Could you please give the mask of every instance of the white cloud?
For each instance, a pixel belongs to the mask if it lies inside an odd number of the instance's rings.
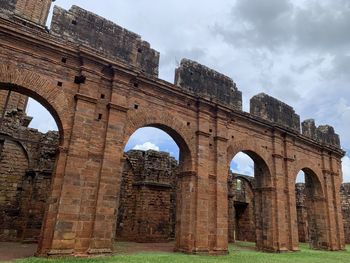
[[[350,182],[350,158],[349,156],[345,156],[342,160],[342,164],[343,178],[343,182]]]
[[[150,142],[145,142],[145,143],[137,145],[134,148],[133,146],[133,150],[144,150],[142,151],[152,150],[159,151],[159,147],[156,145]]]
[[[241,152],[234,157],[234,158],[231,163],[231,168],[232,172],[236,173],[250,176],[254,176],[254,161],[247,155]]]

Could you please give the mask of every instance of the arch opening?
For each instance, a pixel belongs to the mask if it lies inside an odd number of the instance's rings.
[[[251,150],[243,150],[235,155],[230,164],[229,178],[228,183],[229,195],[228,227],[229,225],[229,242],[243,241],[254,242],[257,248],[263,248],[264,235],[269,231],[268,224],[264,222],[263,214],[267,208],[268,204],[264,195],[261,189],[268,186],[271,179],[269,168],[263,158],[255,152]]]
[[[64,132],[63,123],[60,115],[56,109],[56,107],[45,98],[39,94],[33,89],[9,83],[4,83],[0,82],[0,92],[1,104],[2,108],[4,108],[9,92],[10,102],[18,100],[16,105],[18,105],[20,110],[25,111],[27,110],[27,106],[30,106],[31,103],[37,106],[28,109],[29,111],[35,108],[40,108],[40,110],[34,109],[34,113],[39,112],[41,113],[35,116],[39,117],[43,112],[47,118],[47,119],[54,130],[58,130],[60,139],[60,145],[63,145],[64,136]],[[11,99],[19,96],[15,94],[21,94],[21,98],[17,99]]]
[[[52,113],[52,107],[47,107],[49,112],[38,102],[34,99],[27,96],[32,93],[22,87],[0,84],[0,90],[0,183],[3,187],[0,190],[0,241],[23,242],[37,243],[41,234],[41,230],[48,204],[46,203],[51,193],[51,186],[56,168],[56,162],[58,155],[58,147],[62,141],[60,140],[62,132],[57,131],[62,125],[57,123]],[[46,105],[50,104],[41,97],[41,102]],[[47,127],[48,122],[53,126]],[[41,118],[44,115],[46,119]]]
[[[297,175],[295,187],[296,203],[295,209],[296,209],[298,231],[298,239],[299,243],[308,243],[311,249],[328,249],[326,217],[325,212],[325,200],[321,183],[316,173],[311,168],[302,168]]]
[[[178,200],[178,196],[181,191],[179,182],[181,173],[190,170],[192,166],[190,150],[187,144],[181,135],[173,129],[165,125],[159,124],[148,124],[138,129],[129,137],[124,149],[124,155],[122,167],[119,203],[116,230],[116,241],[129,241],[141,243],[164,243],[164,247],[170,251],[173,251],[174,245],[174,241],[177,237],[177,214],[180,209]]]

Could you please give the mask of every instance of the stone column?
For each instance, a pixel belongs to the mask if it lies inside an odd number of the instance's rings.
[[[209,223],[208,218],[209,212],[214,212],[209,210],[209,202],[208,198],[209,182],[209,173],[208,175],[209,167],[209,140],[210,134],[203,131],[198,131],[196,135],[197,135],[197,169],[196,200],[195,215],[196,213],[195,222],[195,228],[194,232],[195,238],[195,246],[193,249],[193,253],[209,253]],[[201,123],[201,120],[198,122]]]
[[[331,181],[332,172],[330,169],[328,157],[326,153],[322,151],[321,157],[322,155],[322,167],[323,185],[324,195],[322,199],[316,201],[323,202],[325,207],[325,211],[320,210],[321,204],[314,203],[316,204],[314,205],[315,209],[317,218],[323,219],[324,222],[318,222],[317,226],[319,231],[318,236],[317,248],[322,249],[329,249],[334,250],[334,244],[335,240],[334,233],[331,233],[336,229],[333,229],[334,225],[334,219],[332,215],[334,211],[332,196],[329,192],[331,192],[330,179]]]
[[[273,144],[273,167],[271,171],[272,181],[272,187],[268,193],[265,193],[269,196],[271,194],[273,195],[271,204],[271,222],[270,222],[273,226],[270,230],[268,234],[269,237],[266,244],[266,248],[276,252],[283,252],[288,250],[286,246],[287,244],[287,233],[286,229],[287,225],[286,218],[286,209],[285,182],[287,179],[284,168],[284,156],[279,153],[284,153],[284,143],[280,133],[278,131],[274,131],[272,140]]]
[[[98,254],[111,253],[112,251],[115,234],[117,213],[119,201],[121,178],[122,180],[122,166],[121,162],[124,151],[124,127],[127,120],[126,112],[128,111],[126,99],[121,90],[113,90],[111,101],[108,106],[109,110],[108,116],[107,129],[105,139],[102,165],[99,178],[97,199],[95,205],[94,223],[92,233],[92,238],[88,252],[90,254]]]
[[[47,201],[48,206],[44,216],[41,234],[39,238],[38,246],[37,255],[41,256],[46,256],[51,249],[53,240],[53,236],[56,222],[59,205],[60,196],[61,196],[62,187],[64,180],[65,169],[67,160],[68,148],[64,146],[60,146],[58,150],[59,151],[58,156],[56,162],[55,170],[52,175],[51,194]]]
[[[334,216],[335,215],[337,223],[338,250],[339,249],[344,250],[345,248],[345,240],[344,225],[342,211],[342,203],[340,191],[342,182],[343,180],[341,163],[340,156],[337,162],[337,157],[333,157],[332,160],[332,168],[334,172],[333,177],[333,189],[335,212]]]
[[[57,218],[54,227],[53,241],[48,252],[49,255],[61,255],[74,253],[77,240],[78,224],[79,223],[83,189],[85,185],[84,179],[89,157],[89,149],[91,130],[93,126],[92,122],[95,122],[95,115],[96,99],[80,93],[76,95],[76,106],[72,134],[69,147],[67,154],[67,158],[64,168],[59,165],[56,169],[56,173],[62,172],[62,176],[64,175],[62,188],[58,203],[58,207]],[[99,171],[88,171],[91,173]],[[61,176],[59,173],[57,181]],[[47,221],[52,219],[48,217]],[[45,237],[48,234],[44,232]],[[51,226],[45,225],[46,228]],[[54,187],[57,186],[54,182]],[[54,188],[54,193],[57,190]]]
[[[177,198],[176,215],[176,241],[175,250],[181,252],[192,253],[195,246],[195,224],[196,208],[197,184],[197,177],[196,172],[192,172],[181,172],[178,176],[177,189],[176,200]]]
[[[228,253],[228,179],[227,152],[227,129],[224,122],[217,115],[216,122],[216,136],[214,137],[215,151],[215,158],[216,188],[216,244],[213,250],[217,254],[224,254]]]
[[[288,250],[294,251],[298,251],[299,249],[298,229],[297,218],[296,201],[295,188],[296,180],[295,182],[296,175],[292,173],[294,173],[294,162],[295,164],[294,151],[295,149],[293,139],[288,136],[284,137],[284,166],[285,182],[286,204],[286,212],[287,216],[286,219],[287,223],[286,232],[287,237],[286,244]]]

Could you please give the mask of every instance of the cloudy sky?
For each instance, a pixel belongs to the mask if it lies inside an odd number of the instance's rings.
[[[161,53],[160,70],[160,78],[173,82],[175,68],[183,57],[190,58],[217,70],[233,78],[243,95],[244,110],[249,112],[249,99],[257,93],[265,92],[293,106],[302,119],[315,118],[317,124],[332,124],[341,137],[342,147],[350,152],[350,36],[349,32],[350,20],[350,0],[218,0],[214,1],[204,0],[136,0],[132,1],[128,0],[56,0],[55,4],[68,9],[73,3],[109,19],[126,28],[139,34]],[[154,131],[144,130],[130,140],[127,149],[137,146],[141,149],[150,148],[170,151],[176,157],[177,151],[160,131],[157,137],[151,136]],[[234,164],[234,169],[243,172],[251,172],[252,166],[245,157],[240,156],[241,164]],[[345,182],[350,180],[350,158],[348,154],[343,160]],[[43,122],[39,120],[32,125],[43,130],[47,127],[55,127],[47,120]],[[31,112],[38,112],[38,107],[31,103]]]

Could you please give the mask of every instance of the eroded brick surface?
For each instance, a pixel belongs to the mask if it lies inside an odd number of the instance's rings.
[[[123,174],[121,186],[121,194],[119,203],[116,239],[142,242],[161,242],[168,241],[175,238],[176,202],[177,168],[178,168],[177,161],[166,153],[151,151],[137,151],[133,150],[126,153],[126,158],[124,162]]]
[[[0,130],[0,149],[1,153],[0,164],[0,240],[5,241],[19,241],[34,242],[38,240],[40,233],[49,194],[51,190],[51,180],[55,162],[58,144],[58,132],[50,132],[43,134],[33,129],[27,127],[31,119],[30,117],[26,116],[22,110],[14,110],[12,106],[17,106],[17,100],[11,100]],[[13,97],[18,96],[14,92]]]

